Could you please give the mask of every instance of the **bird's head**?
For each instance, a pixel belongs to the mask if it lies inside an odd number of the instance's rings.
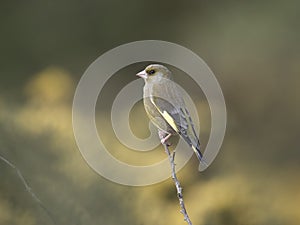
[[[153,64],[149,65],[142,71],[136,74],[138,76],[144,79],[146,83],[147,82],[153,82],[158,81],[164,79],[171,79],[172,76],[170,70],[164,66],[159,64]]]

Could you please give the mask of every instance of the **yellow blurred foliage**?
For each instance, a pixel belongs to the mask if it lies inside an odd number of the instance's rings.
[[[26,86],[24,90],[27,97],[27,105],[18,112],[15,119],[17,124],[23,129],[36,135],[44,131],[51,131],[55,135],[59,130],[58,138],[62,136],[66,137],[66,136],[70,137],[71,133],[71,119],[70,102],[72,94],[74,90],[74,84],[69,74],[64,70],[57,68],[49,68],[34,76]]]
[[[20,210],[16,210],[11,202],[8,202],[6,199],[0,198],[0,224],[19,224],[34,225],[36,224],[36,220],[35,219],[30,211],[31,210],[24,210],[26,211]]]
[[[19,130],[24,132],[28,135],[36,137],[47,134],[49,138],[47,145],[52,146],[51,150],[60,159],[60,163],[52,166],[57,170],[68,175],[72,179],[84,178],[85,182],[79,182],[84,189],[89,183],[91,174],[87,166],[76,147],[72,127],[72,97],[75,90],[74,82],[69,73],[62,69],[54,67],[51,67],[42,71],[34,76],[25,87],[24,91],[27,97],[26,104],[13,114],[10,115],[15,125]],[[45,184],[51,181],[41,178]]]
[[[33,76],[32,78],[26,86],[24,90],[29,99],[31,104],[36,103],[34,104],[48,105],[62,103],[69,100],[72,96],[74,89],[74,83],[69,73],[61,68],[54,67],[50,67]]]

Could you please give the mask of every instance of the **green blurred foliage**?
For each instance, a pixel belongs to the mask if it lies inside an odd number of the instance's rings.
[[[146,39],[159,39],[178,43],[189,48],[202,57],[214,72],[224,92],[228,113],[227,133],[221,151],[209,169],[199,175],[195,156],[178,175],[183,185],[187,209],[194,224],[209,225],[256,225],[277,224],[298,225],[300,221],[299,210],[300,194],[299,167],[300,163],[299,140],[300,52],[299,1],[166,1],[85,1],[29,1],[25,2],[5,1],[0,2],[1,49],[0,60],[0,154],[17,165],[32,188],[60,224],[170,224],[174,225],[185,224],[179,210],[175,190],[171,180],[147,187],[128,187],[115,184],[99,176],[88,167],[77,148],[72,131],[71,110],[74,90],[81,76],[90,63],[107,50],[127,42]],[[33,200],[12,168],[0,160],[0,224],[21,225],[54,224],[43,209]],[[97,122],[107,131],[102,134],[107,144],[114,143],[112,153],[125,161],[137,164],[152,163],[165,157],[162,148],[158,148],[145,158],[143,153],[133,153],[117,142],[108,119],[112,100],[123,86],[136,78],[134,74],[146,65],[141,63],[125,68],[110,79],[97,104]],[[209,110],[202,92],[189,81],[178,76],[176,80],[187,86],[198,107],[202,129],[201,140],[205,147],[209,132]],[[148,135],[146,117],[140,103],[132,110],[132,115],[140,115],[140,127],[131,122],[134,131],[143,137]]]

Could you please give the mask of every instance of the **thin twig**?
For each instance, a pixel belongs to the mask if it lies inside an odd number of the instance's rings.
[[[44,204],[36,195],[32,190],[32,189],[28,184],[24,177],[18,168],[12,163],[8,160],[2,156],[0,154],[0,160],[2,160],[3,161],[13,169],[15,170],[19,178],[24,186],[26,190],[31,196],[40,206],[42,208],[43,208],[46,213],[55,225],[56,224],[57,224],[56,220],[55,220],[53,215],[52,214],[47,208]]]
[[[184,216],[184,220],[190,225],[192,225],[192,223],[189,217],[185,207],[182,191],[183,190],[178,179],[177,178],[175,169],[175,165],[174,161],[175,157],[175,151],[171,154],[167,143],[163,144],[163,145],[168,156],[171,166],[172,174],[172,178],[176,187],[177,191],[177,195],[181,209],[180,211]]]

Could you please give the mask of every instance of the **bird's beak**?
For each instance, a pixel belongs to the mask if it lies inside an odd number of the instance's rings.
[[[144,79],[148,78],[147,77],[147,72],[146,74],[145,70],[144,70],[140,72],[135,75]]]

